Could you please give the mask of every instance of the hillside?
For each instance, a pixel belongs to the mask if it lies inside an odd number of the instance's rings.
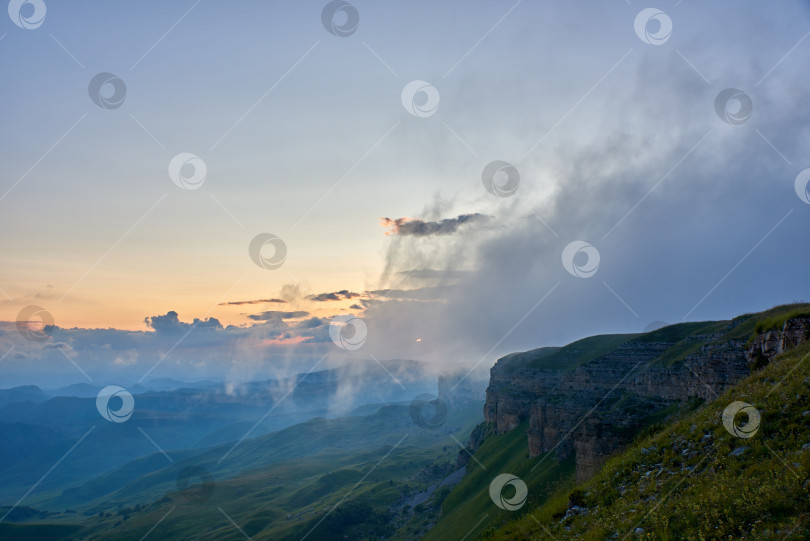
[[[253,539],[300,539],[306,534],[310,540],[335,539],[335,532],[354,538],[377,537],[411,539],[421,536],[437,518],[439,504],[449,491],[459,446],[452,439],[464,439],[480,420],[481,400],[449,408],[441,426],[429,430],[415,424],[409,405],[383,405],[370,415],[355,415],[334,419],[318,418],[245,441],[221,461],[232,444],[173,453],[173,464],[158,453],[131,462],[122,467],[55,495],[47,503],[50,508],[71,508],[61,514],[33,509],[15,509],[10,521],[0,524],[0,539],[6,539],[139,540],[165,515],[158,539],[186,539],[205,534],[211,539],[245,539],[226,516],[230,517]],[[188,489],[179,481],[190,472],[206,472],[190,476]]]
[[[478,465],[487,468],[483,480],[468,476],[445,500],[442,517],[426,539],[441,539],[456,534],[474,539],[547,504],[562,508],[563,516],[575,483],[585,483],[601,470],[606,460],[620,452],[643,434],[650,434],[693,412],[700,411],[724,393],[728,393],[782,353],[810,339],[809,305],[791,305],[726,321],[677,324],[640,335],[612,335],[591,337],[560,348],[547,348],[503,357],[493,368],[484,412],[487,422],[474,432],[468,447],[473,455],[467,465],[473,473]],[[529,488],[525,506],[512,512],[499,509],[491,500],[487,483],[503,472],[518,476]],[[550,538],[531,518],[525,517],[523,532],[533,532],[537,540]],[[565,538],[565,529],[554,536]]]
[[[582,481],[596,473],[606,458],[628,443],[639,430],[677,404],[693,399],[711,400],[748,375],[777,352],[779,340],[792,344],[805,340],[810,325],[808,305],[790,305],[755,314],[744,315],[729,321],[678,324],[640,335],[610,335],[590,337],[557,349],[547,348],[504,357],[492,368],[484,414],[494,433],[501,434],[528,420],[527,437],[530,457],[552,453],[559,461],[575,453],[577,479]],[[788,320],[798,322],[796,329],[782,329]]]
[[[500,529],[489,532],[484,538],[502,540],[572,538],[590,540],[639,536],[649,539],[810,539],[810,362],[810,345],[804,345],[778,357],[760,371],[743,380],[695,412],[639,440],[624,452],[610,460],[595,478],[574,488],[561,491],[543,505],[529,510],[530,514]],[[760,414],[759,429],[752,438],[741,438],[733,435],[723,426],[723,410],[735,400],[753,404]]]

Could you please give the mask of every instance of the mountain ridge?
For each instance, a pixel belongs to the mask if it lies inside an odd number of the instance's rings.
[[[810,305],[791,305],[756,314],[744,315],[728,321],[677,324],[639,335],[604,335],[586,338],[552,351],[542,349],[503,357],[492,368],[484,412],[485,422],[490,423],[497,434],[506,433],[528,419],[527,437],[530,457],[553,452],[559,462],[572,453],[576,453],[577,481],[584,481],[596,473],[607,458],[629,442],[653,415],[676,403],[683,403],[694,398],[706,401],[714,398],[750,374],[757,365],[790,347],[795,347],[807,340],[810,333],[810,315],[799,316],[804,311],[810,314]],[[787,314],[796,316],[782,322],[782,327],[754,336],[758,325]]]

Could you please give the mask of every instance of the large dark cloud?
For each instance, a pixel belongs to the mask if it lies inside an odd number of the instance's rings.
[[[455,233],[462,225],[488,221],[491,217],[478,213],[472,213],[470,214],[461,214],[454,218],[447,218],[436,221],[428,221],[406,217],[394,219],[388,218],[381,218],[380,222],[384,227],[389,228],[385,235],[415,236],[419,237],[437,235],[449,235]]]

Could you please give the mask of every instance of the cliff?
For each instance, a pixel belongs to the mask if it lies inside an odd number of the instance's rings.
[[[781,328],[755,333],[765,318],[785,313],[784,307],[761,314],[742,316],[731,321],[681,324],[638,335],[611,335],[592,337],[558,348],[546,348],[504,357],[492,367],[484,411],[485,420],[496,434],[509,432],[528,418],[527,434],[530,457],[551,454],[560,462],[574,452],[578,482],[591,477],[609,456],[628,444],[639,430],[657,418],[696,399],[711,400],[780,353],[807,341],[810,336],[810,316],[793,317],[784,321]],[[481,444],[471,440],[471,448]]]

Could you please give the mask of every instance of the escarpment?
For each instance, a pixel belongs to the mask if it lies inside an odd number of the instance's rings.
[[[810,316],[790,318],[778,329],[754,334],[757,323],[755,314],[724,322],[678,324],[645,334],[593,337],[559,348],[546,348],[504,357],[492,368],[484,410],[485,419],[495,433],[501,434],[512,430],[526,420],[529,454],[534,458],[550,453],[558,462],[575,453],[577,481],[585,480],[597,472],[607,457],[629,443],[640,429],[662,415],[674,412],[695,400],[712,400],[778,354],[806,342],[810,336]]]

